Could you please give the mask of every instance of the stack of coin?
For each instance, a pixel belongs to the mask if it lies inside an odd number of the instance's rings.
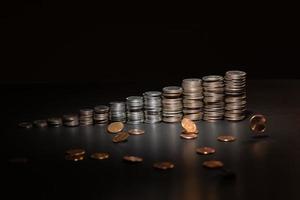
[[[162,112],[162,105],[161,96],[161,92],[157,91],[148,91],[143,94],[144,98],[144,106],[145,112],[144,110],[145,116],[145,122],[148,123],[157,123],[162,121],[161,110]]]
[[[193,78],[188,78],[190,79],[185,79],[182,81],[183,95],[183,109],[184,117],[192,120],[195,121],[201,120],[203,116],[203,104],[202,100],[203,98],[202,85],[202,81],[201,79]]]
[[[183,106],[182,105],[182,97],[181,99],[182,92],[182,88],[177,86],[171,86],[167,87],[164,87],[163,90],[163,98],[162,102],[163,108],[162,117],[163,115],[163,121],[166,122],[172,123],[175,122],[180,122],[183,116],[182,111]]]
[[[144,121],[143,103],[143,97],[141,96],[131,96],[126,98],[127,114],[127,123],[130,124],[136,124],[143,123]]]
[[[48,125],[48,126],[53,127],[58,127],[62,126],[63,122],[62,124],[62,119],[59,117],[52,117],[47,119]]]
[[[114,102],[110,102],[110,121],[115,122],[126,122],[126,109],[125,102],[115,101]]]
[[[79,125],[79,120],[78,115],[74,114],[67,114],[69,115],[64,115],[63,118],[63,124],[68,127],[74,127]]]
[[[204,111],[203,120],[210,122],[214,122],[217,120],[223,119],[224,113],[224,104],[225,106],[224,99],[224,83],[223,78],[222,76],[210,75],[212,76],[207,76],[203,77],[203,81],[204,97],[203,102],[204,100]]]
[[[80,109],[79,115],[80,113],[79,121],[81,126],[84,126],[93,125],[94,121],[93,122],[94,110],[89,108],[84,108],[86,109]]]
[[[104,105],[100,105],[95,107],[94,108],[94,120],[95,124],[106,124],[108,122],[109,112],[109,107]]]
[[[229,120],[230,121],[236,121],[243,120],[246,116],[245,117],[246,105],[246,73],[242,71],[227,71],[225,75],[225,119]]]

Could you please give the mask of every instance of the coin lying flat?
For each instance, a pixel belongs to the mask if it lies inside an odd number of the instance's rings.
[[[205,161],[203,162],[203,166],[208,168],[213,169],[221,168],[225,165],[220,161],[216,160],[208,160],[210,161]]]
[[[145,131],[141,129],[130,129],[128,132],[129,134],[134,135],[141,135],[145,133]]]
[[[191,120],[187,118],[183,118],[181,122],[181,124],[185,131],[186,129],[186,132],[192,132],[190,133],[196,132],[197,128],[195,123]]]
[[[33,127],[32,123],[28,122],[22,122],[17,125],[21,128],[24,128],[29,129]]]
[[[112,140],[114,143],[118,143],[126,141],[129,136],[130,135],[126,132],[122,132],[118,133],[114,136]]]
[[[65,160],[73,161],[77,162],[78,161],[84,160],[85,156],[83,155],[66,155],[65,158]]]
[[[236,140],[236,137],[228,135],[224,135],[222,136],[218,136],[217,139],[222,142],[232,142]]]
[[[200,147],[196,149],[196,151],[199,155],[200,154],[206,155],[215,153],[215,149],[211,147]]]
[[[125,125],[121,122],[114,122],[110,124],[109,124],[107,128],[108,132],[113,133],[117,133],[123,130],[124,126]]]
[[[92,156],[89,156],[93,159],[100,160],[108,159],[109,158],[109,154],[105,152],[96,152],[90,155]]]
[[[143,160],[143,158],[135,156],[131,156],[127,155],[128,156],[124,156],[123,159],[124,161],[136,163],[138,162],[142,162]]]
[[[153,167],[157,169],[164,170],[166,170],[171,169],[175,167],[175,165],[171,162],[165,161],[167,162],[157,162],[153,164]]]
[[[83,149],[78,148],[74,149],[70,149],[66,151],[66,153],[67,155],[76,156],[84,155],[85,154],[85,150]]]
[[[255,114],[257,115],[253,115],[250,119],[250,128],[253,132],[257,133],[261,133],[265,132],[266,126],[266,117],[260,114]]]
[[[192,134],[194,133],[190,134],[180,134],[180,136],[181,138],[189,140],[195,139],[199,136],[196,134]]]

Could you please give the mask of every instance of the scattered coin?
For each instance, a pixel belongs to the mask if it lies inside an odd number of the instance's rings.
[[[175,167],[175,165],[171,162],[165,161],[167,162],[157,162],[153,164],[153,167],[157,169],[164,170],[166,170],[171,169]]]
[[[187,118],[183,118],[181,122],[181,124],[185,131],[189,133],[193,133],[196,132],[197,128],[195,123],[191,120]]]
[[[107,128],[108,132],[113,133],[117,133],[123,130],[124,126],[125,125],[121,122],[114,122],[110,124],[109,124]]]
[[[210,161],[205,161],[203,162],[203,166],[211,169],[221,168],[225,165],[220,161],[216,160],[208,160]]]
[[[143,158],[135,156],[131,156],[127,155],[128,156],[124,156],[123,159],[125,161],[135,163],[144,161],[143,160]]]
[[[198,135],[193,133],[191,134],[180,134],[180,136],[181,138],[189,140],[195,139],[199,136]]]
[[[44,128],[48,126],[47,121],[45,120],[35,120],[33,123],[35,127],[42,128]]]
[[[237,137],[228,135],[222,135],[224,136],[219,136],[216,138],[220,141],[225,142],[232,142],[236,140],[236,138]]]
[[[134,135],[141,135],[145,133],[145,131],[141,129],[130,129],[128,132],[129,134]]]
[[[78,161],[84,160],[85,156],[83,155],[66,155],[65,158],[65,160],[73,161],[77,162]]]
[[[211,147],[200,147],[196,149],[196,152],[200,154],[206,155],[215,153],[215,149]]]
[[[91,154],[90,158],[91,156],[92,159],[101,160],[108,159],[109,158],[109,154],[105,152],[98,152]]]
[[[75,148],[77,149],[70,149],[66,151],[66,154],[73,156],[85,155],[83,154],[85,154],[85,150],[80,148]]]
[[[130,135],[126,132],[120,132],[118,133],[114,136],[112,140],[114,143],[118,143],[126,141],[129,136]]]
[[[260,114],[256,114],[258,115],[253,115],[250,119],[250,128],[253,132],[257,133],[261,133],[265,132],[266,128],[266,117]]]
[[[29,129],[33,127],[32,123],[28,122],[22,122],[17,125],[21,128],[24,128]]]

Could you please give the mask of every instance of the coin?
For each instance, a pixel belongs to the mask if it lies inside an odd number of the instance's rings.
[[[181,138],[189,140],[195,139],[199,136],[198,135],[193,133],[191,134],[180,134],[180,136]]]
[[[105,152],[96,152],[90,155],[92,156],[89,156],[93,159],[100,160],[108,159],[109,158],[109,154]]]
[[[85,156],[83,155],[66,155],[65,158],[66,160],[73,161],[77,162],[78,161],[84,160]]]
[[[126,107],[125,102],[117,101],[112,101],[114,102],[110,102],[110,114],[109,112],[110,121],[117,122],[126,122]]]
[[[232,142],[236,140],[236,138],[237,137],[228,135],[222,135],[224,136],[219,136],[216,138],[220,141],[225,142]]]
[[[210,161],[205,161],[203,162],[203,166],[211,169],[221,168],[225,165],[220,161],[216,160],[208,160]]]
[[[140,129],[130,129],[128,132],[129,134],[134,135],[140,135],[145,133],[145,131]]]
[[[182,132],[184,134],[199,134],[199,130],[198,129],[194,132],[185,132],[187,131],[183,129]]]
[[[94,115],[94,109],[88,108],[82,108],[84,109],[80,109],[79,114],[80,112],[79,122],[81,126],[87,126],[95,124],[94,123],[94,119],[93,121]]]
[[[196,149],[196,152],[200,154],[206,155],[215,153],[215,149],[211,147],[200,147]]]
[[[47,121],[45,120],[35,120],[33,123],[35,127],[42,128],[44,128],[48,126]]]
[[[73,156],[85,155],[83,154],[85,154],[85,150],[80,148],[76,148],[74,149],[70,149],[66,151],[66,154]]]
[[[266,128],[266,117],[260,114],[255,114],[257,115],[253,115],[250,119],[250,128],[253,132],[257,133],[261,133],[265,132]]]
[[[157,169],[164,170],[166,170],[174,168],[176,166],[171,162],[166,161],[164,162],[157,162],[153,164],[153,167]]]
[[[21,128],[24,128],[29,129],[33,127],[32,123],[28,122],[22,122],[17,125]]]
[[[109,124],[107,128],[108,132],[113,133],[117,133],[123,130],[124,126],[125,125],[121,122],[114,122],[110,124]]]
[[[135,156],[131,156],[127,155],[123,157],[123,160],[129,162],[137,163],[138,162],[142,162],[143,160],[143,158]]]
[[[120,132],[118,133],[114,136],[112,140],[114,143],[118,143],[126,141],[129,136],[130,135],[126,132]]]
[[[59,117],[50,117],[52,118],[48,118],[47,121],[49,126],[54,127],[60,127],[62,124],[62,119]]]
[[[182,127],[186,130],[186,132],[192,133],[196,132],[197,128],[195,123],[191,120],[187,118],[183,118],[181,122]]]

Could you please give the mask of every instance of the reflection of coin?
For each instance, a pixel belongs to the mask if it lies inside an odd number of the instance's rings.
[[[121,133],[116,133],[118,134],[114,136],[112,140],[114,143],[118,143],[126,141],[129,136],[130,135],[126,132],[119,132]]]
[[[258,133],[263,133],[265,131],[266,127],[266,121],[267,121],[265,117],[265,116],[259,114],[252,116],[250,119],[250,128],[253,132]]]
[[[105,152],[97,152],[93,153],[90,157],[93,159],[100,160],[108,159],[109,158],[109,154]]]
[[[66,154],[73,156],[85,155],[83,154],[85,154],[85,150],[83,149],[78,148],[74,149],[70,149],[66,151]]]
[[[195,123],[191,120],[187,118],[183,118],[181,122],[181,124],[185,131],[186,129],[186,132],[190,132],[191,133],[196,132],[197,128]]]
[[[214,169],[218,168],[222,168],[224,165],[221,161],[215,160],[211,160],[203,162],[203,166],[209,168]]]
[[[124,155],[123,160],[130,162],[136,163],[137,162],[142,162],[143,160],[143,158],[135,156],[127,156],[129,155],[125,156]]]
[[[123,130],[124,126],[125,125],[121,122],[114,122],[110,124],[109,124],[107,128],[107,130],[111,133],[117,133]]]
[[[174,168],[176,166],[171,162],[156,162],[158,163],[154,163],[153,167],[157,169],[165,170]]]
[[[128,132],[129,134],[134,135],[139,135],[144,134],[145,131],[141,129],[130,129]]]
[[[200,147],[196,149],[196,152],[200,154],[206,155],[215,153],[215,149],[210,147]]]
[[[181,138],[189,140],[195,139],[199,136],[196,134],[180,134],[180,136]]]
[[[216,138],[220,141],[225,142],[232,142],[236,140],[236,137],[228,135],[223,135],[225,136],[219,136]]]

